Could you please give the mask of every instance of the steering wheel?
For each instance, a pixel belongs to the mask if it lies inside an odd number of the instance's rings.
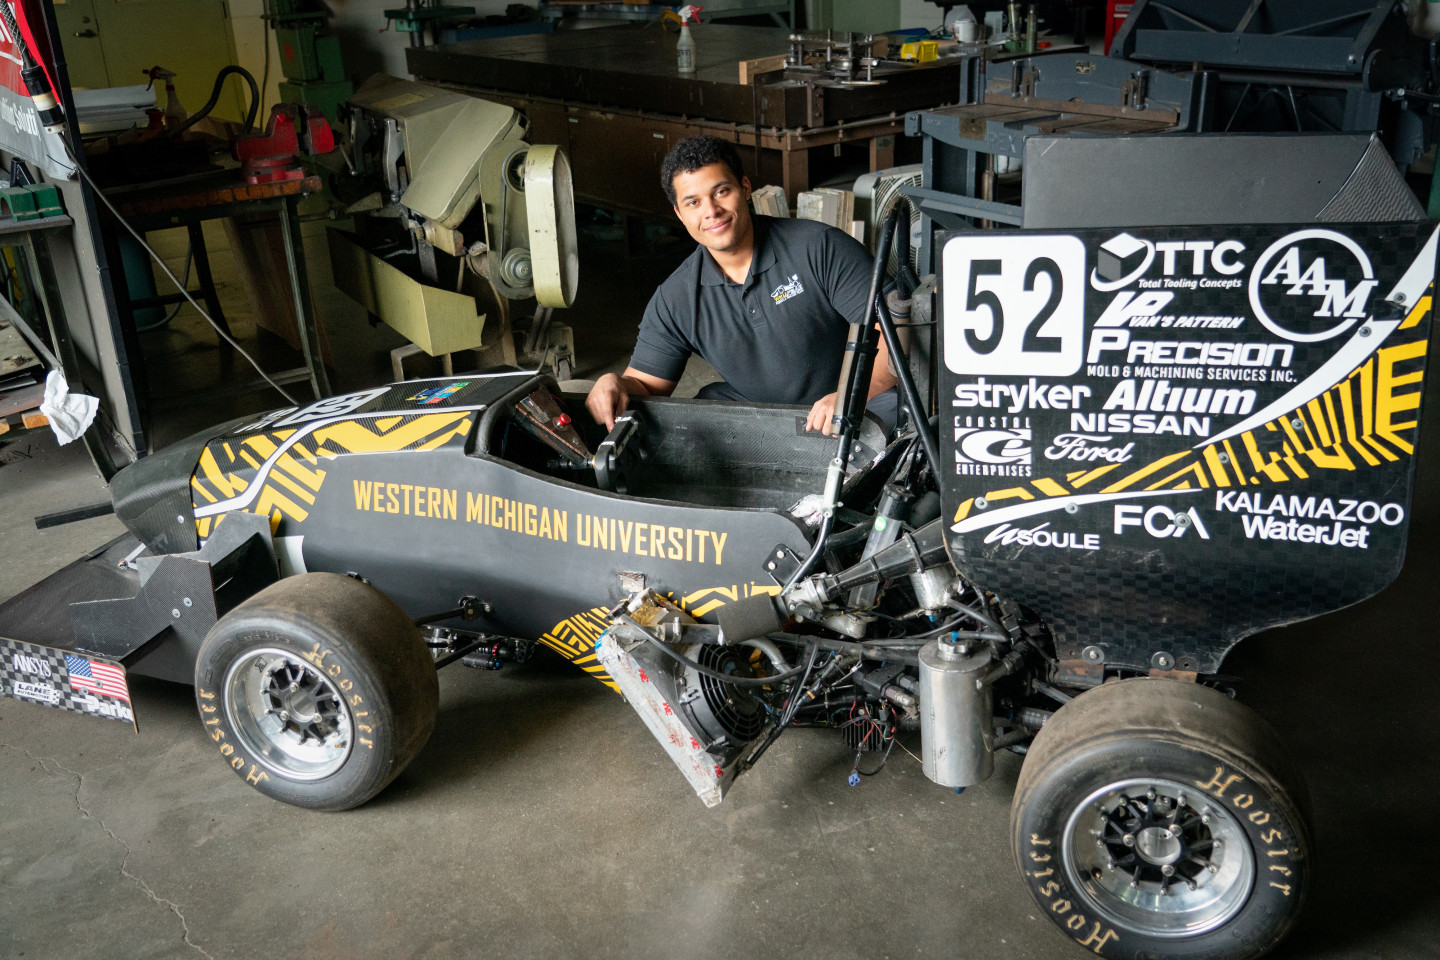
[[[599,444],[592,460],[597,486],[604,491],[625,494],[629,492],[626,478],[636,455],[630,444],[640,435],[641,421],[637,410],[627,410],[616,417],[615,426]]]

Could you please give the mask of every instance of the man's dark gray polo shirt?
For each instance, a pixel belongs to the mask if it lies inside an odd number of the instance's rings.
[[[668,381],[678,381],[692,352],[706,359],[735,390],[751,401],[808,405],[836,390],[849,323],[863,316],[874,261],[862,245],[843,231],[814,221],[753,216],[756,250],[744,284],[731,282],[702,245],[660,286],[646,308],[630,365],[637,370]]]

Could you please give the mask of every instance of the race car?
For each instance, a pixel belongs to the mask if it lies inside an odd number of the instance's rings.
[[[928,404],[900,364],[907,419],[893,438],[861,413],[872,331],[854,327],[836,438],[806,431],[803,408],[637,397],[608,434],[550,377],[510,370],[388,385],[222,424],[130,465],[111,482],[115,511],[131,533],[0,607],[6,654],[52,665],[50,694],[7,694],[126,718],[125,672],[193,683],[201,726],[219,761],[267,796],[318,810],[346,810],[369,800],[415,757],[434,727],[438,669],[460,661],[493,668],[547,647],[623,695],[705,805],[713,807],[791,726],[832,726],[855,752],[853,780],[878,772],[899,738],[918,730],[924,773],[942,789],[982,783],[1000,749],[1026,755],[1012,808],[1011,841],[1021,875],[1041,909],[1082,948],[1102,957],[1260,957],[1292,927],[1309,886],[1312,852],[1305,786],[1274,732],[1230,694],[1219,664],[1243,636],[1356,603],[1390,583],[1404,558],[1438,239],[1428,223],[1199,228],[956,237],[945,247],[937,399]],[[904,348],[887,309],[874,297],[880,330],[896,357]]]

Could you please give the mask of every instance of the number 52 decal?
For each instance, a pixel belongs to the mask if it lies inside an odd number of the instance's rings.
[[[947,242],[942,253],[943,281],[944,362],[953,373],[966,375],[1066,377],[1078,373],[1084,356],[1085,246],[1078,238],[1067,236],[958,236]]]

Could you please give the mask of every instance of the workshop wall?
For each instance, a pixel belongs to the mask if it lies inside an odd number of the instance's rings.
[[[264,7],[263,0],[230,0],[231,21],[237,64],[251,73],[259,84],[263,84],[262,99],[266,109],[280,100],[278,87],[283,75],[279,58],[280,54],[273,32],[268,29],[262,17]],[[265,75],[265,52],[267,44],[270,49],[268,79]],[[266,119],[262,115],[256,122],[263,125]]]

